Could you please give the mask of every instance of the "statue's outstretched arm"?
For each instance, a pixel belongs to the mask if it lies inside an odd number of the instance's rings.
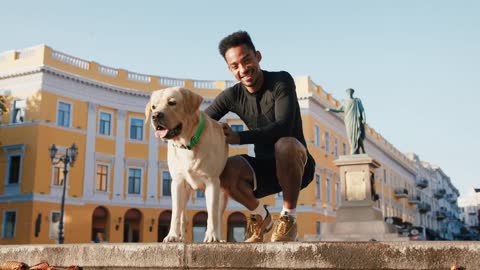
[[[341,105],[336,109],[330,108],[329,108],[324,109],[328,112],[332,112],[337,113],[344,112],[344,108],[343,104]]]

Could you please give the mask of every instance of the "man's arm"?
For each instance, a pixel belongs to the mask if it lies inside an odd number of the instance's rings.
[[[205,113],[211,118],[217,121],[219,120],[226,114],[230,111],[229,95],[227,94],[227,90],[225,90],[219,94],[213,101],[211,105],[204,110]]]
[[[295,85],[292,77],[288,73],[288,78],[284,81],[277,83],[273,98],[275,103],[274,107],[275,113],[275,121],[265,126],[250,130],[239,132],[240,144],[267,143],[275,143],[279,138],[293,135],[293,128],[294,124],[296,103],[298,103],[295,90]]]

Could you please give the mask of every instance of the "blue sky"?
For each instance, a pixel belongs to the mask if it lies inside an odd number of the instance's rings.
[[[287,70],[294,76],[308,75],[338,99],[342,99],[346,88],[354,88],[366,107],[367,122],[402,152],[416,152],[422,159],[441,167],[463,195],[473,185],[480,186],[477,172],[479,147],[480,122],[477,118],[480,76],[480,1],[470,1],[302,1],[156,1],[3,1],[0,19],[0,52],[43,44],[72,55],[113,67],[122,68],[141,73],[190,79],[233,80],[217,50],[218,41],[227,34],[242,29],[250,33],[257,48],[263,55],[262,68],[269,70]]]

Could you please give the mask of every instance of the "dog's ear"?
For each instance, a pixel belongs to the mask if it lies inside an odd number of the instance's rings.
[[[198,110],[203,100],[203,97],[196,93],[190,90],[184,88],[180,88],[180,91],[183,97],[184,101],[184,109],[186,113],[191,114]]]
[[[145,124],[149,123],[149,121],[151,110],[151,104],[150,99],[146,105],[145,110]]]

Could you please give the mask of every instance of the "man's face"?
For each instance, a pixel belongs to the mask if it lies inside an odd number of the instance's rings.
[[[259,83],[259,78],[261,75],[261,70],[259,64],[261,57],[260,52],[255,52],[251,49],[244,45],[239,46],[230,48],[226,51],[225,55],[225,59],[227,63],[229,69],[238,81],[240,81],[244,86],[249,87],[256,88],[261,86],[255,85]]]

